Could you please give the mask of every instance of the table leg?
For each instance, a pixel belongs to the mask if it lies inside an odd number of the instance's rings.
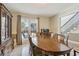
[[[70,53],[67,53],[67,56],[70,56]]]
[[[74,56],[76,56],[76,51],[74,49]]]

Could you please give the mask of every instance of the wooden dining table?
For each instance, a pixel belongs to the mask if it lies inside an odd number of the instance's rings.
[[[68,46],[64,44],[58,42],[53,39],[49,38],[37,37],[33,37],[32,40],[33,44],[40,49],[51,54],[55,56],[62,55],[68,54],[66,55],[69,56],[70,54],[70,52],[72,48],[71,48]]]

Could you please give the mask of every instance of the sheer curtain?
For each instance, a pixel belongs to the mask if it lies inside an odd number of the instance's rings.
[[[21,19],[21,31],[22,39],[26,39],[30,33],[31,36],[31,33],[35,33],[38,32],[38,18],[28,17],[22,16]]]
[[[37,18],[33,18],[29,17],[30,18],[26,17],[23,17],[22,15],[21,20],[21,31],[25,31],[23,30],[34,32],[38,32],[38,19]]]

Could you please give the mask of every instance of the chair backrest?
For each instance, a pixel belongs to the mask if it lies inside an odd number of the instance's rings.
[[[58,38],[59,42],[65,44],[65,39],[64,41],[65,37],[65,36],[61,34],[58,34]]]
[[[58,34],[56,33],[54,34],[53,35],[52,39],[58,42]]]
[[[30,46],[31,56],[32,54],[35,55],[34,50],[35,46],[32,41],[32,39],[29,35],[29,40]]]
[[[66,40],[66,45],[68,46],[69,35],[67,35]]]
[[[51,38],[60,43],[66,44],[65,43],[65,39],[64,41],[65,37],[64,35],[55,33],[54,35],[53,33],[53,38]]]
[[[58,38],[60,42],[68,46],[68,43],[69,35],[65,35],[59,34],[58,35],[59,38]]]
[[[32,39],[33,38],[29,37],[30,46],[31,52],[31,56],[33,54],[35,56],[39,54],[39,52],[41,56],[42,55],[41,50],[42,49],[40,49],[36,46],[33,44]]]
[[[79,42],[79,33],[69,33],[69,40],[77,42]]]
[[[32,49],[33,47],[32,38],[29,36],[29,42]]]
[[[66,40],[68,46],[68,44],[71,40],[73,42],[71,43],[78,42],[79,42],[79,33],[69,33],[67,36],[67,42]]]

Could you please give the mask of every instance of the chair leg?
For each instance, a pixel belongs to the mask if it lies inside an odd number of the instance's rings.
[[[4,57],[4,52],[2,48],[1,52]]]
[[[74,49],[74,56],[76,56],[76,51]]]
[[[70,53],[67,53],[67,56],[70,56]]]

